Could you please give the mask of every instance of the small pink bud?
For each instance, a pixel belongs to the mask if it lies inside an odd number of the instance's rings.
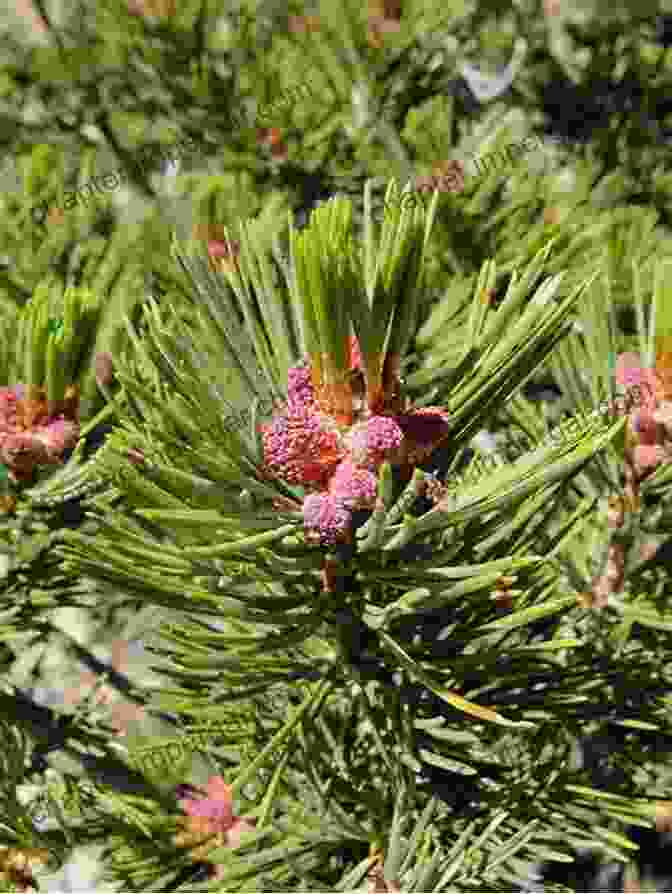
[[[226,240],[212,239],[208,241],[208,253],[210,260],[211,267],[216,270],[221,269],[231,271],[235,270],[236,260],[240,253],[240,243],[235,240]]]
[[[661,451],[657,444],[647,444],[638,446],[634,449],[634,454],[636,470],[639,475],[646,474],[647,471],[659,464],[661,457]]]
[[[229,254],[226,242],[218,240],[208,240],[208,254],[213,258],[225,257]]]

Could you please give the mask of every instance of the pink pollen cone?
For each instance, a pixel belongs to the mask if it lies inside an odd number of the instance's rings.
[[[217,835],[224,839],[227,845],[233,848],[239,846],[243,833],[253,830],[257,822],[256,818],[247,818],[235,816],[233,810],[232,789],[221,776],[212,776],[208,781],[205,792],[199,797],[186,798],[179,801],[180,806],[194,822],[188,824],[195,831]],[[198,820],[206,820],[205,824]]]

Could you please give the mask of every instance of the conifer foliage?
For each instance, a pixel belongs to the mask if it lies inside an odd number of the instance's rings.
[[[38,640],[54,634],[54,612],[71,606],[99,619],[129,607],[145,622],[144,643],[154,662],[153,683],[123,681],[117,655],[106,676],[135,703],[108,711],[111,686],[57,709],[46,708],[4,677],[0,686],[0,867],[4,890],[24,890],[83,845],[99,845],[109,883],[122,891],[510,891],[525,884],[541,861],[568,864],[583,847],[633,870],[633,829],[669,828],[670,642],[668,539],[672,449],[668,234],[651,208],[624,207],[633,193],[665,212],[669,190],[663,160],[638,184],[638,128],[628,129],[624,171],[603,132],[582,159],[552,152],[551,174],[526,157],[478,177],[464,177],[465,158],[502,150],[542,123],[538,91],[558,48],[550,26],[559,4],[545,3],[544,19],[493,0],[467,12],[457,3],[322,4],[318,11],[266,2],[217,11],[218,3],[102,0],[56,19],[40,0],[38,47],[1,38],[13,61],[5,72],[4,132],[24,182],[4,199],[0,246],[13,260],[0,273],[0,510],[0,660],[5,670]],[[131,184],[156,206],[140,226],[123,221],[119,206],[70,209],[41,228],[31,211],[52,207],[93,172],[93,143],[107,147]],[[138,159],[179,136],[195,147],[165,199]],[[660,109],[668,71],[645,26],[627,44],[629,66],[657,76],[647,96]],[[466,59],[500,28],[495,55],[511,60],[489,84]],[[590,65],[610,70],[612,49],[593,38],[614,29],[594,22],[571,34],[594,49]],[[527,386],[547,376],[563,390],[550,410],[528,399]],[[589,765],[583,745],[609,737],[619,746]],[[511,47],[523,35],[531,52],[526,70]],[[73,652],[98,671],[101,663],[73,638]],[[98,450],[86,443],[104,421],[110,428]],[[472,91],[469,103],[451,78],[460,72]],[[52,100],[67,86],[67,114]],[[495,450],[483,448],[483,430],[495,433]],[[473,96],[498,101],[483,114]],[[81,153],[74,161],[44,139]],[[625,309],[635,321],[628,334],[620,323]]]
[[[95,457],[98,476],[124,494],[124,512],[94,497],[92,510],[102,526],[95,540],[77,531],[64,531],[59,547],[65,569],[113,585],[173,614],[152,640],[158,664],[173,683],[154,692],[154,708],[173,713],[213,764],[208,786],[172,776],[167,762],[155,797],[124,795],[95,787],[95,807],[108,840],[110,866],[127,890],[190,890],[208,875],[214,890],[507,890],[539,858],[567,860],[572,846],[591,846],[624,861],[633,850],[622,824],[652,825],[659,793],[642,778],[607,793],[593,786],[573,753],[586,718],[628,725],[634,740],[642,729],[667,729],[665,662],[661,662],[633,719],[629,694],[654,672],[644,654],[630,661],[599,627],[564,574],[565,546],[581,520],[563,495],[625,424],[584,413],[572,431],[534,442],[511,464],[479,461],[457,470],[471,437],[567,334],[589,280],[559,299],[560,276],[543,276],[549,247],[518,273],[497,312],[481,300],[496,271],[486,263],[473,294],[463,362],[405,376],[413,327],[427,305],[424,258],[438,195],[428,213],[391,200],[380,233],[373,222],[368,186],[363,205],[370,210],[362,239],[355,238],[349,200],[333,199],[267,253],[246,226],[226,236],[241,243],[236,267],[214,272],[204,257],[176,244],[175,257],[190,279],[199,330],[190,332],[170,311],[150,302],[142,340],[128,323],[133,350],[119,378],[129,396],[118,427]],[[212,349],[236,375],[241,404],[267,392],[277,399],[272,417],[241,432],[224,428],[228,397],[202,352]],[[548,550],[539,519],[556,511],[562,518],[558,549]],[[433,409],[418,396],[438,383],[446,398]],[[525,306],[517,323],[503,330],[515,308]],[[566,626],[577,615],[581,633]]]

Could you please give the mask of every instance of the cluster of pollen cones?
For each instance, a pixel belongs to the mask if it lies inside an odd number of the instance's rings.
[[[352,542],[352,512],[376,507],[379,466],[387,462],[400,468],[402,477],[410,478],[416,466],[427,459],[448,436],[450,429],[448,413],[441,407],[408,408],[400,394],[398,357],[386,356],[378,381],[367,383],[357,338],[351,337],[347,346],[347,370],[338,370],[327,356],[316,356],[289,370],[286,406],[274,415],[271,422],[261,427],[264,450],[264,470],[267,475],[304,488],[303,517],[309,540],[325,544]]]
[[[610,496],[607,513],[608,528],[614,533],[608,549],[606,568],[602,575],[593,579],[591,591],[580,595],[579,602],[586,607],[604,608],[608,603],[610,594],[620,592],[625,583],[626,550],[619,538],[619,531],[625,527],[627,512],[638,512],[641,508],[640,490],[642,482],[653,474],[659,467],[672,461],[672,352],[669,338],[658,336],[655,369],[641,367],[639,355],[629,352],[620,355],[617,360],[615,377],[617,382],[627,390],[636,386],[642,396],[637,407],[629,412],[627,421],[623,492]],[[652,558],[656,552],[654,544],[643,544],[639,558],[643,562]]]
[[[209,777],[205,790],[186,784],[178,787],[178,796],[182,796],[178,802],[186,816],[179,820],[180,832],[172,839],[177,847],[189,847],[192,859],[207,862],[207,854],[215,847],[237,847],[241,842],[241,835],[255,830],[257,819],[242,817],[234,815],[232,788],[221,776]],[[215,878],[221,878],[226,867],[218,865],[211,866],[211,875]]]
[[[37,465],[61,464],[64,451],[75,446],[79,435],[79,387],[75,385],[69,386],[62,401],[48,401],[45,388],[31,385],[18,385],[11,387],[0,388],[0,460],[7,468],[9,476],[15,482],[29,482]]]

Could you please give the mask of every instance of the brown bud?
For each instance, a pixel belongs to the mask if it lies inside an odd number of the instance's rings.
[[[281,141],[276,143],[271,146],[271,154],[274,158],[285,161],[288,157],[288,150],[286,144]]]
[[[510,610],[513,608],[513,598],[511,592],[504,590],[495,590],[492,595],[492,598],[499,609]]]
[[[129,0],[128,5],[128,10],[131,15],[136,15],[149,16],[159,18],[166,18],[174,16],[176,12],[176,5],[175,0]]]
[[[226,237],[223,225],[219,224],[203,223],[194,225],[192,233],[194,239],[207,241],[210,240],[217,240],[224,241]]]
[[[271,154],[275,159],[285,160],[288,156],[288,150],[283,138],[282,130],[276,127],[269,128],[257,128],[257,141],[260,145],[265,146],[270,148]]]
[[[459,161],[454,159],[452,160],[438,162],[434,167],[432,172],[436,180],[436,188],[441,192],[461,192],[464,188],[465,183],[464,172],[464,165]]]
[[[307,31],[319,31],[321,26],[319,17],[310,15],[306,16],[299,16],[291,15],[289,18],[289,30],[293,33],[304,33]]]
[[[18,0],[15,6],[16,12],[27,21],[30,21],[35,31],[43,33],[47,32],[48,28],[46,23],[38,12],[31,0]]]
[[[417,177],[415,181],[415,190],[419,192],[430,192],[434,190],[434,178],[430,175],[426,175]]]
[[[402,12],[400,0],[369,0],[369,26],[368,35],[370,44],[377,48],[381,48],[383,44],[382,36],[384,32],[399,32]]]
[[[548,18],[558,16],[561,10],[562,6],[561,0],[544,0],[543,5],[545,14]]]
[[[503,589],[512,587],[513,585],[518,579],[517,575],[503,575],[498,578],[496,583],[498,587],[503,588]]]
[[[560,223],[561,217],[559,209],[551,207],[544,208],[543,216],[543,220],[545,224],[550,225],[556,225]]]
[[[605,574],[607,580],[612,586],[614,591],[621,589],[624,577],[625,553],[623,545],[619,543],[613,543],[609,546],[608,553],[607,567]]]
[[[324,592],[335,592],[337,587],[337,573],[338,563],[333,559],[325,558],[322,569],[320,574]]]
[[[50,224],[54,225],[58,225],[64,222],[65,218],[65,211],[61,208],[54,207],[49,210],[47,219]]]
[[[608,605],[609,596],[612,590],[606,578],[594,578],[592,584],[592,591],[584,592],[577,595],[577,601],[580,606],[584,608],[601,609]]]
[[[653,543],[646,543],[641,545],[640,550],[640,557],[641,561],[645,562],[650,560],[654,558],[657,553],[658,549],[657,545]]]
[[[263,145],[267,145],[272,147],[276,147],[284,145],[283,142],[281,129],[276,127],[266,128],[268,127],[257,128],[257,142]]]
[[[4,495],[0,497],[0,512],[7,514],[13,513],[16,507],[17,500],[14,496],[10,495]]]
[[[95,359],[95,372],[96,380],[99,385],[109,386],[112,382],[114,377],[113,366],[113,358],[110,352],[97,352]]]
[[[134,465],[138,466],[143,464],[145,460],[144,453],[140,450],[132,448],[127,452],[127,457],[130,462]]]

